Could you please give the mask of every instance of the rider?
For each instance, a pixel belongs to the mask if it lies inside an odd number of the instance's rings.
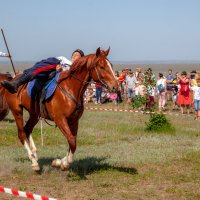
[[[5,80],[6,81],[1,82],[1,85],[6,88],[9,92],[13,93],[13,94],[17,92],[19,86],[24,84],[28,82],[33,79],[38,79],[43,81],[47,80],[51,72],[66,70],[69,70],[70,67],[73,62],[81,57],[85,56],[84,55],[83,51],[79,49],[76,49],[72,54],[71,61],[70,61],[66,58],[62,56],[58,57],[51,57],[44,60],[38,62],[32,67],[23,71],[23,74],[18,77],[13,81],[9,81]]]

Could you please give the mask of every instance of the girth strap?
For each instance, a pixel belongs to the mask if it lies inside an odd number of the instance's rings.
[[[77,110],[78,110],[83,106],[79,103],[78,103],[76,99],[69,93],[61,86],[60,85],[57,81],[56,81],[58,88],[63,92],[65,96],[69,97],[76,105],[77,106]]]

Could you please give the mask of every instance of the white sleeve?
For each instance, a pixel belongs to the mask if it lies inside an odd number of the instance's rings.
[[[2,52],[0,52],[0,56],[3,57],[7,56],[7,54]]]
[[[61,56],[57,57],[58,60],[60,60],[60,66],[61,64],[64,68],[64,69],[68,70],[70,67],[72,63],[72,62],[65,57]]]
[[[195,86],[194,86],[190,88],[192,89],[190,90],[195,91],[197,87]]]

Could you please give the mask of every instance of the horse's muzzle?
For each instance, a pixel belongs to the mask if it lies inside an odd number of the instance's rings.
[[[117,93],[119,89],[117,88],[119,87],[114,87],[114,86],[110,88],[110,92],[115,93]]]

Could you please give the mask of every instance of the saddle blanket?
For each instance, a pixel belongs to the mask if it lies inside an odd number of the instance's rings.
[[[58,81],[60,74],[61,73],[56,73],[55,77],[49,81],[44,85],[40,85],[42,84],[36,79],[33,80],[29,82],[27,88],[27,92],[28,96],[32,99],[36,99],[38,95],[38,93],[40,93],[40,95],[43,87],[46,91],[45,93],[45,97],[44,99],[46,100],[50,98],[52,96],[56,89],[57,85],[56,81]]]

